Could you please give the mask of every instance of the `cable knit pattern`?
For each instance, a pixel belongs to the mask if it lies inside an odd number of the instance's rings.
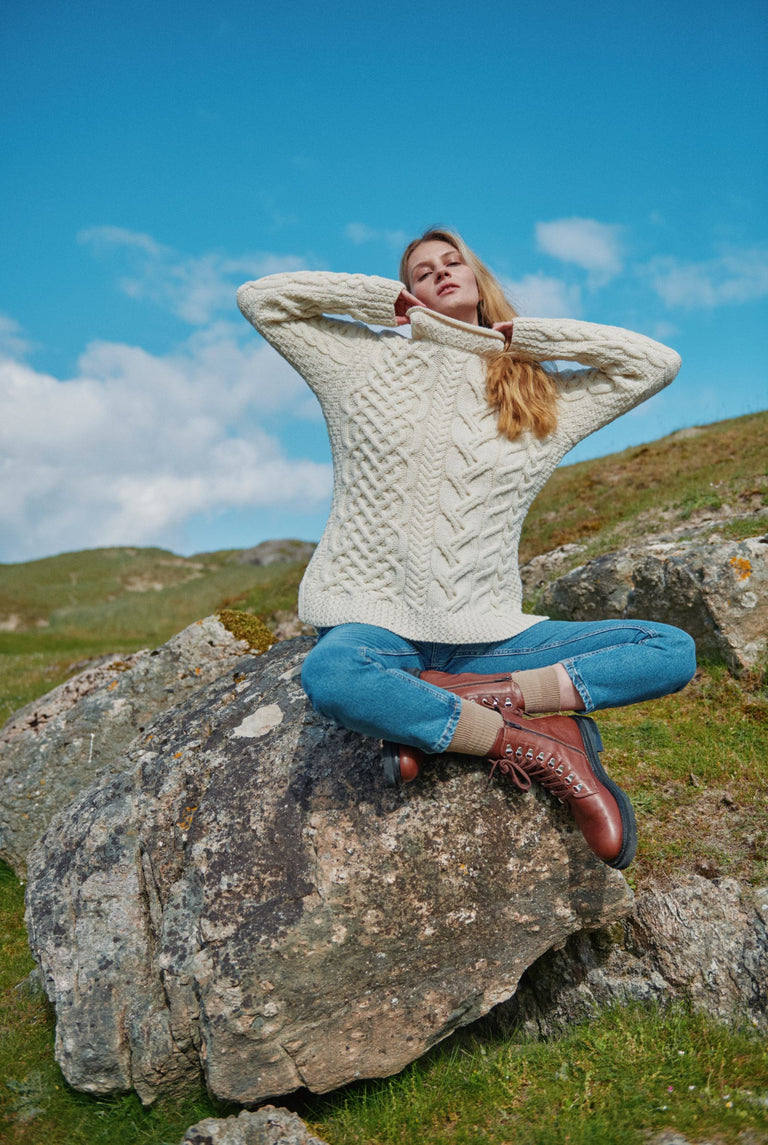
[[[515,319],[513,348],[529,359],[573,361],[587,368],[560,372],[559,429],[542,442],[527,433],[513,443],[500,435],[485,396],[485,361],[504,346],[502,335],[419,308],[410,311],[412,338],[370,330],[368,325],[395,326],[394,304],[403,288],[400,282],[370,276],[303,272],[270,276],[239,288],[238,302],[245,316],[306,380],[319,398],[328,428],[334,467],[334,494],[328,523],[299,590],[301,619],[318,627],[356,621],[381,626],[410,639],[466,644],[506,639],[544,618],[523,613],[517,555],[521,527],[530,504],[567,451],[580,440],[670,383],[679,369],[679,356],[654,340],[621,329],[572,320]],[[335,313],[351,317],[354,322],[327,317]]]

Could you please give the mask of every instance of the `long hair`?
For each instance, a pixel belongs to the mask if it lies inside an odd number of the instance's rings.
[[[513,442],[525,431],[529,431],[542,440],[556,429],[558,396],[554,378],[538,362],[521,357],[508,344],[497,354],[488,360],[486,378],[486,391],[489,404],[498,414],[498,430]],[[408,274],[408,262],[415,249],[424,242],[441,241],[453,246],[475,275],[479,294],[478,319],[481,326],[491,328],[495,322],[511,321],[518,315],[505,296],[501,286],[493,274],[457,234],[446,230],[432,228],[411,242],[404,251],[400,265],[400,280],[411,290]]]

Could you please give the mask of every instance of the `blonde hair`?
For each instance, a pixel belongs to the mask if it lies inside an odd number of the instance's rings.
[[[486,392],[489,405],[498,412],[498,430],[513,442],[525,431],[529,431],[542,440],[557,428],[557,389],[554,379],[539,362],[522,357],[507,344],[504,349],[487,361]],[[431,228],[407,245],[400,263],[400,280],[411,290],[407,264],[414,251],[424,242],[441,241],[455,248],[463,261],[475,274],[479,293],[478,320],[481,326],[491,328],[494,323],[514,320],[518,316],[494,275],[457,234],[446,230]]]

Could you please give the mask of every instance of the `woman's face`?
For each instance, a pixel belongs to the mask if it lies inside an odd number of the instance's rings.
[[[462,259],[458,251],[448,243],[438,240],[430,240],[422,243],[413,251],[408,261],[408,276],[411,293],[425,306],[432,310],[471,324],[477,324],[479,296],[477,282],[473,271]]]

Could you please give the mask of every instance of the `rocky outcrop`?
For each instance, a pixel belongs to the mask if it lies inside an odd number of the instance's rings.
[[[608,618],[632,618],[649,619],[677,625],[695,638],[698,655],[723,660],[736,672],[759,664],[768,652],[768,539],[758,536],[741,541],[699,542],[654,542],[601,556],[556,579],[543,590],[535,610],[556,618],[584,621]]]
[[[529,1032],[553,1037],[572,1021],[584,1019],[612,1003],[684,1000],[694,1008],[723,1021],[746,1021],[768,1033],[768,887],[757,889],[742,886],[734,879],[710,881],[698,875],[680,876],[673,887],[651,883],[638,892],[631,913],[608,932],[581,933],[570,938],[562,950],[547,952],[526,974],[514,999],[499,1010],[498,1018],[514,1026],[523,1025]]]
[[[27,852],[49,824],[51,817],[120,758],[127,745],[158,715],[234,667],[250,647],[236,638],[213,615],[188,627],[157,650],[110,657],[86,668],[53,691],[14,714],[0,732],[0,856],[23,877]]]
[[[324,1141],[312,1135],[297,1115],[287,1110],[268,1105],[254,1112],[243,1112],[236,1117],[205,1119],[188,1129],[180,1145],[327,1145]]]
[[[316,543],[292,539],[268,540],[240,552],[236,558],[236,563],[260,566],[265,566],[277,563],[305,563],[310,560],[316,547]]]
[[[301,662],[312,641],[301,638],[274,646],[159,717],[124,753],[120,774],[89,789],[56,818],[30,855],[27,898],[30,941],[57,1016],[56,1052],[67,1081],[96,1095],[135,1088],[143,1100],[197,1083],[201,1069],[215,1096],[248,1105],[305,1086],[321,1093],[357,1078],[393,1074],[446,1036],[513,995],[525,967],[584,927],[604,927],[628,912],[632,896],[622,876],[594,859],[565,810],[541,790],[522,795],[461,756],[438,757],[420,782],[399,790],[383,787],[378,744],[337,727],[312,710],[300,685]]]

